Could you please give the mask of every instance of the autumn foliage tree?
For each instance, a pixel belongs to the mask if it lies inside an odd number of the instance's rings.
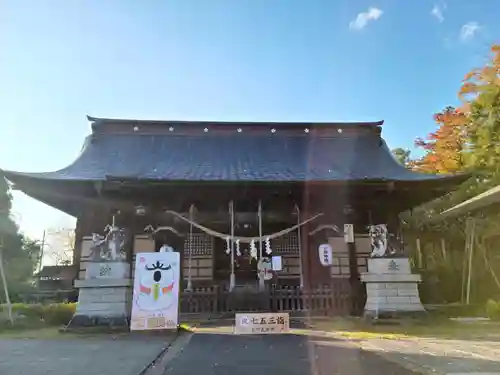
[[[427,136],[426,139],[418,138],[415,142],[416,146],[422,148],[426,151],[425,155],[420,159],[413,162],[413,169],[423,172],[432,173],[455,173],[463,170],[465,166],[464,158],[464,154],[467,138],[467,126],[468,122],[467,118],[463,112],[452,107],[446,107],[443,111],[434,115],[434,119],[438,125],[438,129]]]
[[[464,102],[464,112],[467,113],[469,120],[469,153],[471,165],[483,173],[489,174],[492,177],[498,177],[500,169],[500,45],[494,45],[491,49],[492,56],[490,61],[482,68],[472,70],[465,78],[460,89],[459,96]]]
[[[491,47],[491,57],[483,67],[473,70],[466,75],[460,86],[459,96],[463,104],[460,108],[448,107],[434,116],[438,128],[424,139],[417,139],[415,145],[426,151],[420,159],[412,161],[413,169],[428,173],[445,173],[468,172],[472,177],[457,190],[441,198],[417,208],[405,220],[407,231],[425,243],[423,251],[432,261],[425,265],[432,277],[444,275],[447,280],[451,275],[463,274],[464,221],[463,217],[435,221],[429,220],[442,211],[500,184],[500,44]],[[500,255],[498,251],[500,244],[499,230],[500,212],[494,207],[482,210],[477,216],[476,243],[478,260],[473,262],[472,285],[478,286],[472,292],[473,298],[479,301],[499,293],[498,286],[492,280],[490,270],[495,269],[500,276]],[[443,239],[452,250],[447,258],[440,257],[440,243]],[[433,283],[430,288],[432,296],[441,285]]]

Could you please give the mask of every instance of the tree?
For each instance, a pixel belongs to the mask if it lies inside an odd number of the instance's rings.
[[[410,155],[411,151],[401,148],[396,148],[392,150],[392,153],[395,159],[401,164],[408,168],[410,165]]]
[[[405,218],[406,239],[418,237],[428,246],[422,252],[433,261],[426,268],[432,274],[450,278],[449,274],[462,274],[463,266],[463,250],[466,237],[464,231],[464,217],[430,223],[428,219],[448,208],[484,191],[493,186],[500,184],[500,45],[492,46],[492,58],[481,68],[475,69],[466,76],[461,86],[459,95],[464,104],[459,108],[448,107],[434,116],[438,129],[427,136],[425,140],[417,139],[416,146],[424,149],[425,155],[415,162],[415,169],[425,172],[442,173],[467,172],[473,176],[457,190],[445,196],[414,209],[411,215],[407,213],[401,216]],[[500,270],[499,254],[500,240],[497,224],[500,220],[497,206],[482,210],[474,215],[478,223],[477,228],[475,256],[479,258],[473,262],[473,285],[480,285],[474,293],[479,300],[498,293],[498,288],[490,274]],[[448,258],[440,257],[440,249],[439,242],[444,239],[448,244],[449,254]],[[442,283],[430,287],[433,295],[436,288],[442,288]],[[456,294],[457,290],[449,289],[447,295]]]
[[[425,140],[421,138],[417,138],[415,142],[416,146],[424,149],[426,153],[423,157],[415,161],[413,168],[416,170],[429,173],[454,173],[463,171],[465,167],[464,152],[466,148],[467,140],[467,126],[469,121],[466,115],[461,111],[449,106],[441,112],[434,115],[434,119],[438,125],[438,129],[427,136]]]
[[[490,60],[484,67],[472,70],[469,74],[467,74],[460,89],[459,96],[464,102],[464,110],[470,119],[469,142],[471,164],[481,172],[496,180],[500,174],[500,45],[493,45],[491,49],[492,56]]]
[[[73,258],[75,242],[75,233],[74,229],[64,228],[59,228],[55,229],[49,229],[46,231],[47,237],[47,246],[46,255],[51,258],[55,261],[56,265],[71,265],[73,262]]]
[[[38,242],[30,239],[20,234],[17,226],[11,216],[12,199],[9,186],[4,177],[0,175],[0,269],[1,277],[0,282],[5,295],[4,299],[8,306],[10,312],[10,298],[17,299],[19,295],[31,289],[35,267],[37,263],[40,250],[40,246]]]

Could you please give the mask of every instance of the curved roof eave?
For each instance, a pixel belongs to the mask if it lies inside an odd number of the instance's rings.
[[[94,183],[112,180],[132,180],[158,182],[162,181],[167,182],[231,182],[236,183],[283,182],[295,183],[308,182],[326,183],[331,182],[363,182],[382,183],[386,182],[407,183],[433,183],[448,182],[454,184],[460,184],[466,181],[470,176],[465,174],[449,175],[437,175],[423,174],[419,176],[412,175],[414,172],[409,171],[411,175],[401,176],[397,179],[385,178],[354,178],[332,179],[289,179],[285,180],[257,179],[188,179],[141,178],[133,176],[113,175],[89,177],[73,175],[67,170],[63,173],[61,171],[30,173],[4,170],[0,170],[0,173],[4,175],[6,179],[22,190],[23,185],[27,186],[37,182],[85,182]],[[67,169],[71,169],[71,164]]]
[[[265,126],[278,126],[282,125],[287,126],[330,126],[334,127],[345,126],[351,126],[353,127],[360,126],[376,127],[384,125],[384,120],[356,122],[328,122],[322,121],[316,122],[312,121],[306,122],[301,121],[297,122],[269,121],[223,121],[193,120],[145,120],[133,119],[111,118],[104,118],[87,115],[87,120],[92,123],[94,126],[108,123],[119,124],[135,124],[133,125],[148,124],[179,125],[194,125],[198,124],[202,126],[215,124],[219,125],[240,126],[244,125]]]
[[[253,140],[251,145],[241,142],[228,151],[216,141],[207,147],[204,139],[186,140],[173,139],[168,137],[158,140],[148,137],[121,137],[107,136],[94,142],[87,142],[78,157],[70,165],[57,171],[32,173],[12,171],[2,171],[6,178],[13,183],[21,186],[39,181],[93,182],[124,179],[173,182],[177,181],[234,182],[360,182],[422,182],[426,181],[459,183],[468,179],[470,175],[439,175],[422,173],[409,170],[395,160],[385,146],[379,148],[369,143],[367,148],[363,141],[352,143],[358,150],[350,150],[350,144],[345,145],[343,140],[331,141],[313,141],[315,149],[296,143],[291,143],[300,146],[302,154],[297,156],[295,150],[285,142],[280,143],[273,140],[261,147],[262,140]],[[261,146],[259,154],[253,151]],[[198,149],[202,149],[201,154],[195,155]],[[191,152],[188,159],[186,155],[186,150]]]
[[[34,173],[4,171],[6,179],[20,186],[40,181],[93,182],[106,181],[109,177],[149,181],[224,182],[340,182],[415,182],[434,181],[438,183],[447,181],[457,184],[466,180],[469,175],[432,175],[409,170],[395,160],[381,137],[357,137],[311,138],[306,136],[289,138],[273,136],[265,138],[249,135],[224,138],[216,136],[198,137],[162,135],[144,135],[128,134],[122,135],[106,134],[88,137],[80,154],[70,165],[57,171]]]

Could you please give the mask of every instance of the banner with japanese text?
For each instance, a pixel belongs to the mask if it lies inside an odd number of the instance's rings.
[[[136,254],[132,308],[130,330],[138,330],[176,329],[178,325],[179,304],[180,259],[179,252],[156,252],[154,253],[140,253]]]

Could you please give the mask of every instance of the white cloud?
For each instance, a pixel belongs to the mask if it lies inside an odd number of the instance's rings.
[[[446,8],[446,6],[445,4],[441,5],[435,4],[431,11],[431,15],[435,17],[440,23],[444,21],[444,18],[443,13]]]
[[[359,13],[355,19],[349,23],[349,28],[353,30],[358,30],[362,29],[367,25],[369,21],[374,21],[378,19],[382,16],[383,12],[383,11],[379,9],[374,7],[369,7],[368,11]]]
[[[467,24],[462,25],[460,32],[460,40],[465,42],[466,41],[472,39],[480,29],[481,28],[479,24],[476,22],[472,21],[470,22],[465,23]]]

